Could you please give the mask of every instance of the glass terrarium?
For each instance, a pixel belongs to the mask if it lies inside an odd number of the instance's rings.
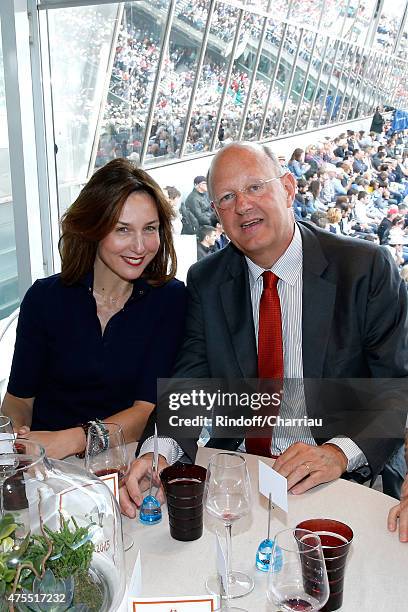
[[[117,503],[106,485],[80,467],[68,462],[48,459],[41,446],[26,440],[16,439],[13,452],[0,453],[0,612],[29,612],[34,611],[63,612],[67,610],[78,612],[112,612],[118,609],[124,595],[125,575],[120,513]]]

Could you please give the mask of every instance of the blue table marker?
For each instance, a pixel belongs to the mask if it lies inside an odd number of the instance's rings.
[[[267,572],[269,569],[271,555],[273,544],[273,542],[270,538],[270,527],[271,511],[274,507],[271,500],[271,494],[270,492],[268,503],[268,519],[267,538],[261,541],[258,547],[256,555],[256,568],[261,571]]]

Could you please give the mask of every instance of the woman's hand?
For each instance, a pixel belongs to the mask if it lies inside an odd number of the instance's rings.
[[[77,453],[83,451],[86,442],[84,433],[81,427],[77,427],[64,430],[54,431],[30,431],[20,436],[39,444],[44,447],[47,456],[51,458],[62,459],[66,457]],[[20,430],[29,428],[21,428]]]

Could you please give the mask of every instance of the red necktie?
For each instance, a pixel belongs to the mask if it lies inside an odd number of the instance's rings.
[[[271,393],[280,392],[284,374],[281,314],[280,300],[277,289],[278,277],[270,271],[264,271],[263,276],[263,290],[260,302],[259,313],[258,352],[258,379],[274,379],[273,390],[268,384],[268,389],[262,389]],[[271,443],[273,427],[263,428],[264,437],[247,437],[245,441],[246,449],[248,453],[264,456],[271,456]],[[274,415],[274,409],[272,405],[268,415]],[[279,406],[276,406],[275,412],[279,412]]]

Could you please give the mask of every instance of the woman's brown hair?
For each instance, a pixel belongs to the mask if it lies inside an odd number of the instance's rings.
[[[157,207],[159,222],[160,247],[156,255],[142,275],[154,286],[160,285],[175,277],[177,262],[172,237],[171,222],[174,216],[171,204],[167,200],[156,181],[144,171],[125,159],[118,158],[109,162],[95,173],[81,191],[78,197],[63,215],[61,222],[62,235],[58,244],[62,262],[61,279],[67,286],[75,283],[93,268],[99,242],[115,227],[126,199],[134,192],[142,192],[151,196]]]

